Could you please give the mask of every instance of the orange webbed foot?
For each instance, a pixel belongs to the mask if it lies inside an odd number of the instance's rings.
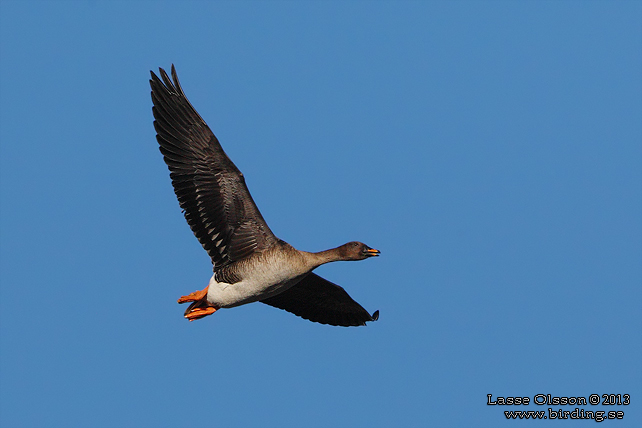
[[[204,317],[213,314],[216,310],[217,309],[211,306],[207,306],[209,307],[195,308],[184,315],[186,319],[188,319],[190,322]]]
[[[209,286],[208,285],[205,289],[193,292],[186,296],[181,296],[178,300],[179,304],[198,301],[204,298],[207,294]]]

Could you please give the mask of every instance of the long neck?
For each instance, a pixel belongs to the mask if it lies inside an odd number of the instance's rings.
[[[331,249],[319,252],[313,253],[307,253],[309,261],[314,268],[327,263],[337,261],[346,260],[341,254],[338,248]]]

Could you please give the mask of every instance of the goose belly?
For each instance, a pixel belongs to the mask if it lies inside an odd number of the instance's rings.
[[[257,301],[279,294],[293,286],[301,280],[307,272],[300,274],[293,272],[284,272],[281,270],[272,269],[267,269],[253,276],[232,284],[217,281],[214,274],[210,280],[207,297],[207,301],[221,308],[229,308]]]

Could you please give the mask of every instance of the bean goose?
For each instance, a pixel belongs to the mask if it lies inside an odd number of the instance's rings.
[[[159,69],[161,79],[152,71],[150,81],[153,106],[154,125],[160,150],[169,169],[174,190],[189,226],[211,258],[213,265],[213,274],[206,288],[181,297],[177,303],[191,303],[183,316],[192,321],[212,314],[220,308],[229,308],[257,301],[285,310],[310,321],[339,326],[358,326],[378,319],[378,310],[371,315],[341,287],[313,273],[313,269],[328,262],[361,260],[379,255],[379,251],[359,242],[350,242],[336,248],[315,253],[298,250],[274,235],[261,215],[248,190],[243,175],[225,153],[216,137],[185,96],[172,64],[172,81],[163,68]]]

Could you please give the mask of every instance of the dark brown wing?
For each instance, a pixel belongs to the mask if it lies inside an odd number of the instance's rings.
[[[315,274],[311,273],[294,286],[282,293],[260,301],[264,303],[285,310],[310,321],[337,326],[359,326],[364,325],[369,321],[377,321],[380,311],[376,311],[371,315],[360,305],[350,297],[343,288]]]
[[[256,251],[273,245],[277,240],[267,225],[255,204],[247,188],[243,175],[225,153],[217,139],[204,121],[188,101],[179,83],[175,69],[172,64],[172,82],[163,68],[159,69],[162,81],[152,71],[150,83],[152,92],[154,123],[160,150],[169,169],[173,187],[186,219],[193,232],[210,256],[216,269],[246,257]]]

